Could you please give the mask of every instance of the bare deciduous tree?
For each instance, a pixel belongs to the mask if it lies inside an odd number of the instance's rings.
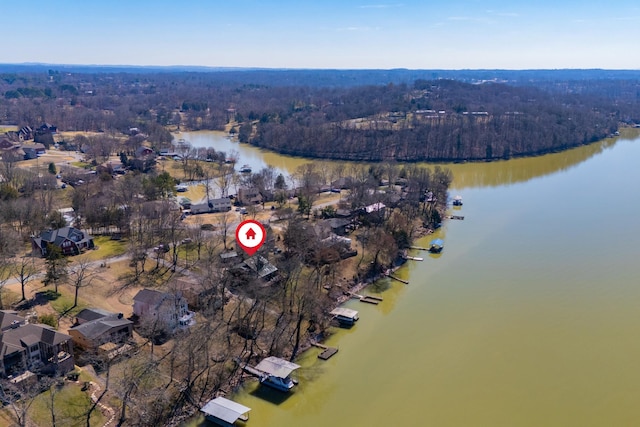
[[[23,256],[17,263],[13,265],[12,270],[12,276],[20,283],[21,291],[21,301],[26,301],[26,290],[25,290],[27,283],[33,279],[37,273],[37,270],[35,269],[33,257],[27,256]]]
[[[74,289],[74,303],[72,308],[76,307],[78,303],[79,289],[91,286],[96,274],[92,269],[92,265],[90,260],[87,256],[76,257],[72,266],[69,271],[69,279],[70,283]]]

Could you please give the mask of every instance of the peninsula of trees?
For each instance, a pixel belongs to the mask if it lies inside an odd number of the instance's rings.
[[[56,123],[60,131],[87,131],[122,132],[137,126],[160,143],[167,143],[172,139],[164,128],[171,126],[186,130],[221,130],[230,125],[241,141],[282,153],[308,157],[371,161],[481,161],[542,154],[590,143],[614,133],[620,125],[640,123],[639,86],[637,72],[582,71],[462,72],[406,71],[222,70],[205,72],[133,69],[127,71],[107,69],[50,69],[3,66],[7,72],[0,74],[0,122],[22,126],[45,122]]]

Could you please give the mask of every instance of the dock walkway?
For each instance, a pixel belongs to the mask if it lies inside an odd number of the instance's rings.
[[[408,285],[409,283],[409,281],[405,280],[393,275],[389,274],[388,277],[390,277],[392,279],[396,280],[400,282]]]
[[[348,292],[348,295],[353,298],[355,298],[362,302],[371,304],[375,305],[379,304],[379,302],[383,301],[383,298],[378,296],[368,295],[362,295],[351,292]]]

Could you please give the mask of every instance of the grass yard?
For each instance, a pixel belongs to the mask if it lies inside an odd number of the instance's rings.
[[[94,243],[98,249],[86,251],[81,257],[85,257],[91,261],[93,261],[110,258],[123,255],[127,252],[128,239],[113,240],[108,236],[98,236],[94,238]]]
[[[76,167],[85,169],[90,167],[91,166],[89,163],[80,161],[74,161],[70,163],[71,165]]]
[[[196,203],[206,198],[206,194],[205,185],[200,184],[196,185],[189,186],[186,192],[177,193],[178,197],[179,196],[185,197],[189,199],[194,203]]]
[[[88,410],[92,405],[88,391],[82,391],[82,383],[75,383],[65,382],[63,387],[58,389],[54,385],[53,406],[57,425],[72,427],[78,426],[79,427],[86,426],[86,414]],[[29,411],[29,416],[34,424],[43,426],[52,424],[51,409],[51,391],[49,390],[36,397]],[[106,421],[105,416],[101,413],[99,409],[93,411],[91,418],[91,426],[102,426]]]

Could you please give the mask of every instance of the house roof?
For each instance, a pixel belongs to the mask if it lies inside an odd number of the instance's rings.
[[[230,252],[220,253],[220,258],[224,260],[232,258],[238,257],[238,256],[237,252],[234,251]]]
[[[350,224],[350,221],[345,219],[337,218],[332,218],[325,220],[325,223],[329,225],[332,229],[341,228],[346,226]]]
[[[21,147],[23,150],[26,149],[45,150],[45,146],[41,143],[32,143],[28,144],[22,144]]]
[[[0,330],[3,331],[12,327],[12,325],[21,324],[26,323],[26,319],[20,316],[14,311],[4,310],[0,310]]]
[[[244,265],[246,266],[257,274],[259,278],[263,278],[279,270],[265,258],[259,254],[244,261]]]
[[[38,324],[26,324],[16,328],[5,330],[0,337],[2,344],[1,354],[10,354],[17,349],[20,350],[26,346],[42,343],[53,346],[63,343],[72,339],[69,335],[61,333],[46,325]]]
[[[69,332],[76,331],[88,339],[95,339],[114,328],[118,328],[124,326],[133,324],[133,322],[123,317],[122,314],[111,314],[111,315],[93,320],[71,328],[70,327]]]
[[[90,236],[82,231],[73,227],[64,227],[59,229],[53,230],[48,230],[42,231],[39,237],[42,241],[44,241],[58,245],[60,245],[64,240],[68,239],[76,243],[89,240]]]
[[[170,296],[169,294],[155,290],[151,289],[146,289],[146,288],[139,291],[133,298],[134,302],[140,302],[152,305],[161,303],[165,299]]]
[[[116,315],[116,313],[101,309],[97,308],[87,308],[82,310],[76,315],[76,319],[82,320],[86,322],[92,321],[98,319],[109,316]]]
[[[386,207],[384,203],[380,202],[373,204],[365,207],[364,209],[366,213],[371,214],[369,213],[377,212],[385,208]]]

